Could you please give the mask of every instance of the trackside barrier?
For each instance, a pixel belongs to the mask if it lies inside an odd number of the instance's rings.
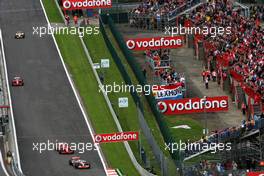
[[[142,107],[142,103],[136,91],[135,92],[131,92],[132,98],[133,96],[134,101],[137,105],[137,108],[139,112],[138,116],[139,118],[139,123],[144,136],[147,140],[149,145],[150,145],[155,156],[156,161],[158,161],[159,165],[160,167],[161,165],[161,170],[162,172],[162,168],[167,168],[167,167],[162,165],[166,164],[162,162],[161,157],[164,158],[163,154],[156,142],[147,123],[148,122],[146,122],[140,107]],[[131,81],[130,77],[126,71],[124,66],[122,63],[120,58],[116,52],[114,47],[113,47],[111,42],[107,35],[102,22],[100,19],[100,29],[106,44],[120,72],[127,85],[132,85],[132,81]],[[161,175],[165,175],[164,171]]]
[[[8,135],[7,133],[7,137],[10,147],[9,145],[9,149],[12,153],[12,160],[11,164],[12,168],[13,171],[16,176],[24,176],[22,171],[20,163],[20,159],[17,141],[16,131],[13,113],[12,102],[9,87],[9,82],[7,70],[5,55],[3,41],[2,32],[0,28],[0,45],[1,45],[0,49],[1,53],[0,57],[2,64],[3,68],[1,68],[1,72],[3,79],[3,88],[4,86],[3,92],[6,92],[6,96],[4,101],[7,101],[6,104],[9,104],[10,107],[8,112],[9,122],[9,129],[10,131]]]
[[[130,93],[134,99],[134,101],[137,105],[139,122],[142,133],[146,139],[148,143],[151,148],[156,160],[158,163],[161,171],[161,175],[164,176],[177,175],[177,170],[173,161],[165,156],[156,141],[153,135],[151,130],[148,125],[143,114],[143,112],[140,107],[141,107],[142,103],[137,93],[137,92]],[[111,42],[107,35],[102,22],[100,19],[100,29],[101,31],[106,44],[120,72],[127,85],[132,85],[132,83],[130,77],[126,71],[124,66],[120,58],[116,52],[114,47],[113,47]]]
[[[110,16],[105,15],[101,15],[101,17],[104,23],[108,24],[111,31],[118,44],[126,59],[132,69],[138,80],[140,84],[144,86],[146,82],[145,78],[142,72],[139,68],[139,67],[135,61],[135,59],[132,54],[130,50],[129,51],[122,36],[118,30],[116,28]],[[166,143],[174,143],[174,139],[165,121],[164,120],[163,116],[157,109],[156,104],[157,104],[156,100],[152,94],[150,95],[146,95],[146,98],[153,113],[155,117],[160,129],[164,139]],[[180,160],[178,152],[174,152],[173,155],[171,152],[172,157],[177,160]],[[139,104],[140,106],[139,105],[140,110],[144,113],[144,111],[143,106]],[[133,100],[137,100],[137,97],[132,97],[135,99]],[[141,101],[134,101],[136,102],[140,102]]]
[[[132,151],[128,142],[126,141],[125,140],[124,144],[127,151],[131,160],[131,161],[137,170],[140,174],[140,175],[145,176],[154,176],[154,175],[150,173],[141,166],[137,161]],[[116,115],[115,111],[114,111],[110,101],[104,89],[103,93],[104,97],[109,108],[113,118],[117,126],[119,132],[123,132],[122,128]],[[98,74],[93,66],[93,63],[88,50],[82,38],[80,37],[81,42],[85,51],[87,57],[92,69],[97,81],[99,85],[99,87],[103,87],[103,86],[98,75]]]
[[[24,174],[20,172],[17,165],[13,159],[12,158],[11,165],[12,171],[15,175],[16,176],[26,176]]]

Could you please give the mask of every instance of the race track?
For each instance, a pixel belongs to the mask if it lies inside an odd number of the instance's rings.
[[[82,154],[74,154],[83,158],[91,163],[92,169],[88,170],[77,170],[69,166],[68,161],[71,155],[60,155],[55,151],[45,151],[40,154],[39,151],[33,151],[33,143],[47,142],[48,140],[52,142],[60,141],[80,143],[92,143],[92,139],[67,77],[57,51],[53,40],[51,36],[46,36],[41,38],[33,34],[33,26],[48,26],[39,1],[37,0],[0,0],[0,27],[3,31],[3,35],[9,81],[15,76],[22,76],[25,82],[24,87],[10,87],[13,104],[15,122],[17,131],[18,144],[21,161],[22,170],[26,176],[80,176],[84,175],[95,176],[101,176],[105,175],[102,163],[96,150],[86,151]],[[14,39],[15,31],[23,30],[26,34],[26,38],[21,40]]]

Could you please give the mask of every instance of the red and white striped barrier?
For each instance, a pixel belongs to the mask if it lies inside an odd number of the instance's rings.
[[[119,176],[115,169],[107,169],[107,176]]]

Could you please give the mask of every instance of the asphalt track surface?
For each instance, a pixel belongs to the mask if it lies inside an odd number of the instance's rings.
[[[11,95],[13,103],[14,116],[17,132],[17,136],[22,170],[26,176],[81,176],[85,175],[94,176],[104,176],[105,172],[97,151],[86,151],[82,154],[75,152],[74,156],[80,156],[91,163],[92,168],[89,170],[77,170],[69,166],[68,161],[71,155],[60,155],[55,151],[45,151],[40,154],[36,149],[33,150],[33,143],[47,142],[49,140],[54,142],[59,141],[81,143],[92,143],[92,139],[65,72],[54,43],[52,36],[46,36],[41,38],[33,34],[33,26],[48,26],[40,4],[39,0],[0,0],[0,28],[2,28],[8,72],[9,76],[9,82],[15,76],[21,76],[25,83],[24,87],[11,87]],[[14,39],[15,31],[23,30],[26,34],[26,38],[19,40]]]

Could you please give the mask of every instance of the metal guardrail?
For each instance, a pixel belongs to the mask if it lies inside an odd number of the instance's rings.
[[[10,109],[8,112],[9,120],[10,138],[9,142],[13,151],[14,151],[13,154],[12,161],[13,165],[10,166],[15,166],[17,167],[12,167],[15,175],[18,176],[24,176],[22,172],[21,166],[20,163],[20,159],[17,142],[16,132],[14,119],[13,114],[12,103],[10,94],[8,78],[7,71],[5,56],[4,49],[2,33],[1,28],[0,30],[0,41],[1,59],[0,57],[2,64],[2,76],[3,84],[5,88],[3,91],[6,91],[7,94],[5,98],[6,104],[9,104],[10,108]]]
[[[204,0],[197,0],[197,2],[195,1],[191,1],[190,4],[185,4],[185,5],[178,8],[177,8],[173,11],[168,14],[168,21],[172,21],[172,20],[176,19],[176,17],[188,12],[203,4],[203,2],[199,2]]]
[[[244,14],[242,14],[246,17],[249,17],[250,15],[249,7],[245,5],[238,2],[234,2],[234,5],[241,7],[244,11]]]
[[[17,165],[13,159],[12,158],[11,165],[12,171],[15,175],[16,176],[25,176],[19,169]]]
[[[140,175],[145,176],[155,176],[155,175],[150,173],[141,166],[137,161],[129,144],[126,140],[124,143],[124,144],[129,156],[131,160],[131,161],[137,170],[140,174]],[[104,90],[103,93],[103,94],[107,104],[109,108],[113,118],[115,122],[119,132],[123,132],[122,128],[114,110],[110,101]],[[89,62],[92,68],[94,74],[99,85],[99,87],[103,87],[103,86],[98,75],[98,74],[93,66],[93,63],[91,57],[90,57],[88,49],[87,49],[85,44],[82,38],[80,36],[80,39],[86,54]]]

